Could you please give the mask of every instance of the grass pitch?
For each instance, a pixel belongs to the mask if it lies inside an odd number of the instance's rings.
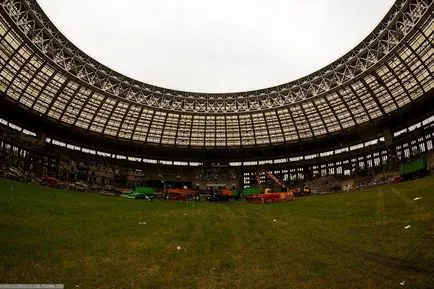
[[[62,283],[68,288],[323,288],[433,288],[434,284],[434,176],[422,179],[402,184],[380,186],[366,190],[300,198],[294,202],[259,205],[241,202],[225,203],[208,203],[204,201],[188,204],[184,202],[131,200],[85,193],[64,191],[0,179],[0,283]],[[414,197],[423,197],[415,202]]]

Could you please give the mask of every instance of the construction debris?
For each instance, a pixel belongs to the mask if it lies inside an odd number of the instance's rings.
[[[338,178],[334,176],[326,176],[322,177],[306,182],[305,185],[311,187],[313,192],[321,194],[339,191],[341,190],[348,191],[361,189],[378,185],[385,184],[396,183],[396,180],[399,176],[399,172],[392,171],[390,172],[385,172],[379,173],[375,175],[365,176],[354,176],[349,179],[343,180]]]

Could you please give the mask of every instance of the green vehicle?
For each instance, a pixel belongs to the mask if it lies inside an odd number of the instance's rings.
[[[155,192],[154,188],[149,187],[145,187],[137,186],[134,191],[128,192],[121,195],[121,197],[129,199],[146,199],[150,201],[152,201],[155,196]]]
[[[426,156],[423,156],[419,158],[405,163],[404,163],[400,165],[400,175],[402,179],[407,180],[412,178],[421,176],[426,175],[428,171],[427,168],[427,160]]]
[[[245,196],[260,194],[261,192],[261,188],[252,186],[253,187],[246,187],[242,190],[242,194]]]
[[[239,189],[237,193],[238,193],[239,197],[237,198],[241,199],[245,199],[248,196],[260,194],[261,192],[261,188],[259,187],[253,186],[251,187],[246,187],[242,189]]]

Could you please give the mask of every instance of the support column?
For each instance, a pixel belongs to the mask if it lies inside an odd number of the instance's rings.
[[[396,151],[394,144],[394,138],[393,134],[390,129],[387,128],[383,131],[383,135],[387,152],[387,164],[384,169],[390,169],[388,170],[395,169],[398,165],[398,163]]]

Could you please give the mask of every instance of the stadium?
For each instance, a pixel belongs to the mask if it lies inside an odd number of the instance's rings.
[[[84,53],[63,35],[50,20],[35,0],[7,0],[0,3],[0,165],[2,177],[0,181],[1,248],[0,283],[42,283],[65,284],[65,288],[84,287],[109,288],[397,288],[429,288],[433,283],[433,178],[429,174],[434,162],[434,31],[433,2],[428,0],[398,0],[367,38],[342,57],[321,69],[297,80],[269,88],[235,93],[197,93],[163,88],[135,80],[113,70]],[[267,195],[267,187],[276,192],[297,188],[294,202],[273,201],[269,204],[252,204],[245,198],[257,188],[258,195]],[[153,191],[148,201],[118,198],[119,194],[140,189]]]

